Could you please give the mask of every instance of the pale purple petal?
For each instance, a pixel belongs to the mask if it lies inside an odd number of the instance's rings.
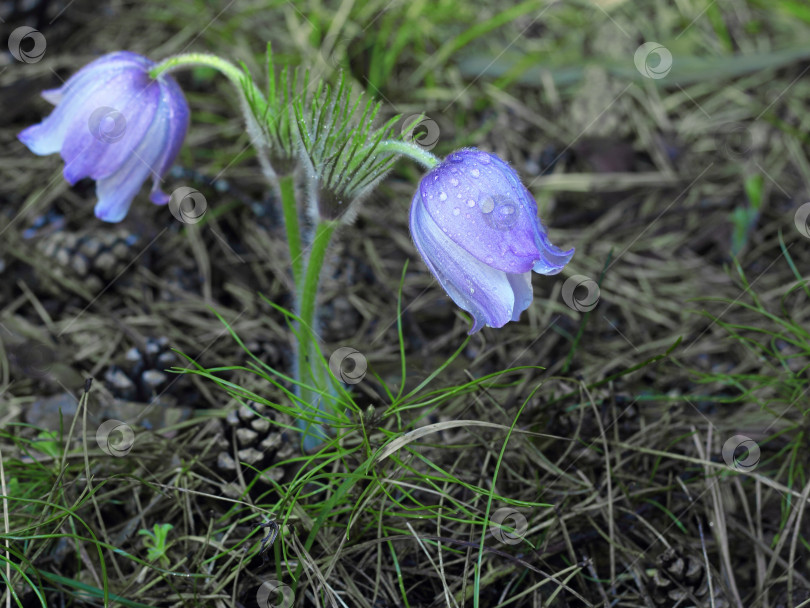
[[[475,149],[464,149],[452,154],[426,176],[419,185],[423,200],[435,222],[454,241],[482,262],[506,272],[521,273],[530,270],[538,258],[536,239],[537,214],[535,201],[522,185],[514,171],[498,157]]]
[[[174,162],[184,141],[189,122],[189,109],[181,90],[174,80],[169,79],[161,80],[162,99],[161,110],[168,116],[167,143],[155,168],[153,183],[150,199],[156,204],[167,204],[170,197],[160,189],[160,182],[162,178]]]
[[[485,325],[493,327],[501,327],[512,318],[514,306],[514,295],[506,273],[490,267],[478,260],[448,238],[433,220],[423,205],[418,192],[411,206],[410,219],[411,232],[415,243],[426,264],[445,290],[459,307],[472,314],[475,322],[469,334],[477,332]]]
[[[515,304],[511,320],[518,321],[522,312],[529,308],[533,299],[533,291],[531,281],[532,272],[530,271],[520,274],[508,274],[506,275],[513,292],[513,296]]]
[[[123,70],[132,70],[133,60],[128,57],[136,55],[124,52],[103,57],[87,65],[69,79],[61,88],[48,90],[43,93],[47,100],[57,102],[57,106],[49,116],[44,119],[42,123],[28,127],[17,136],[36,155],[46,155],[55,153],[61,150],[67,133],[74,121],[77,114],[84,108],[87,97],[105,86],[108,81]]]
[[[72,184],[84,177],[100,179],[112,174],[121,166],[138,146],[154,118],[161,94],[158,82],[151,80],[146,72],[127,69],[108,81],[104,88],[85,96],[83,108],[74,114],[72,126],[67,132],[61,154],[65,162],[64,177]]]
[[[542,227],[537,237],[540,251],[540,258],[535,264],[533,268],[534,271],[541,274],[558,274],[574,256],[574,249],[572,248],[566,251],[552,245]]]
[[[131,153],[114,173],[97,181],[96,190],[98,201],[95,207],[95,213],[98,218],[110,222],[117,222],[125,217],[132,201],[146,180],[155,173],[167,144],[169,132],[169,115],[164,106],[165,100],[156,110],[155,117],[137,148]]]

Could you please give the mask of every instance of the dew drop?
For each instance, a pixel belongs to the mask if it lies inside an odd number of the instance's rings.
[[[447,198],[447,197],[446,193],[442,192],[441,192],[439,196],[439,198],[441,201],[445,201]]]
[[[458,216],[460,213],[460,209],[458,208],[454,208],[453,212],[454,216]]]
[[[459,163],[463,162],[463,156],[457,153],[454,153],[449,156],[449,158],[452,162],[456,162]]]
[[[479,169],[475,168],[470,171],[470,172],[472,176],[477,178],[478,177],[480,176],[480,172]]]
[[[451,178],[450,181],[451,185],[456,186],[458,186],[459,182],[458,179],[454,178]]]
[[[479,205],[483,213],[487,214],[492,212],[495,206],[494,199],[490,196],[488,196],[480,201],[479,200]]]
[[[475,293],[475,291],[473,287],[470,288],[470,293],[473,294]]]
[[[479,162],[483,164],[489,164],[490,162],[490,155],[484,152],[481,152],[478,157]]]
[[[489,255],[491,256],[487,256],[485,260],[487,264],[489,264],[493,263],[494,259],[493,256]]]
[[[472,208],[473,207],[475,206],[475,201],[472,199],[468,199],[467,203],[468,207]]]

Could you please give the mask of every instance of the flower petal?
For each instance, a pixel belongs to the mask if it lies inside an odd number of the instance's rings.
[[[533,291],[531,281],[531,271],[519,274],[506,274],[507,278],[513,291],[515,304],[511,320],[518,321],[521,313],[530,307],[533,299]]]
[[[137,147],[114,173],[97,181],[96,190],[98,201],[95,207],[95,213],[98,218],[108,222],[118,222],[126,216],[132,201],[150,175],[155,173],[166,145],[169,132],[169,114],[162,106],[162,102],[155,112],[155,118]]]
[[[564,251],[550,243],[545,232],[541,229],[538,235],[538,244],[541,255],[540,259],[534,264],[533,268],[534,272],[546,275],[551,275],[558,274],[572,258],[575,252],[574,248]]]
[[[159,79],[161,89],[162,111],[166,113],[168,122],[166,143],[161,156],[156,166],[150,198],[155,204],[167,204],[170,197],[160,189],[160,182],[162,177],[175,161],[185,138],[189,122],[189,109],[181,89],[173,79],[167,77]]]
[[[458,245],[442,231],[425,208],[419,190],[411,204],[410,223],[412,237],[425,263],[456,304],[474,316],[474,324],[469,333],[477,333],[485,324],[493,327],[501,327],[512,319],[515,300],[512,286],[505,273],[489,266],[477,259]]]
[[[465,149],[452,154],[420,182],[420,191],[429,213],[439,227],[455,242],[479,260],[494,268],[511,273],[521,273],[529,271],[540,256],[536,242],[536,235],[539,222],[535,200],[522,184],[513,169],[496,156],[474,149]]]
[[[36,155],[46,155],[55,153],[61,150],[67,132],[71,126],[75,116],[84,106],[87,97],[105,86],[110,79],[123,70],[132,69],[133,61],[130,56],[138,57],[132,53],[122,52],[103,57],[87,65],[72,76],[61,88],[47,91],[43,94],[49,101],[56,100],[57,105],[53,112],[40,123],[27,128],[17,136]]]
[[[97,89],[90,95],[85,95],[82,109],[75,113],[61,150],[61,155],[65,162],[64,176],[71,184],[84,177],[101,179],[112,174],[129,158],[140,143],[153,120],[160,96],[160,84],[150,79],[146,71],[129,69],[113,77],[102,90]]]

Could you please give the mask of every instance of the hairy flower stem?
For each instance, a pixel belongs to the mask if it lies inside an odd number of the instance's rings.
[[[301,287],[303,264],[303,253],[300,228],[298,218],[298,211],[296,203],[294,180],[293,174],[280,176],[279,182],[285,227],[296,293]]]
[[[296,379],[300,382],[299,395],[304,404],[322,412],[329,411],[325,401],[329,391],[330,383],[323,363],[316,332],[317,327],[316,303],[321,272],[331,238],[339,223],[324,221],[317,224],[313,241],[311,245],[304,278],[298,294],[296,312],[300,320],[298,331],[298,358]],[[314,424],[308,430],[306,421],[298,420],[298,426],[304,430],[304,451],[314,448],[326,438],[326,433],[320,425]]]
[[[381,154],[387,152],[393,153],[407,157],[419,163],[429,170],[434,168],[441,162],[437,157],[418,145],[404,141],[390,140],[383,140],[377,147],[377,152]]]

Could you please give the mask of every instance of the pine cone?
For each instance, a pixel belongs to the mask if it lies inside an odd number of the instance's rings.
[[[708,608],[712,605],[716,608],[728,608],[729,604],[720,588],[718,577],[713,577],[714,604],[709,596],[708,580],[704,561],[696,556],[690,555],[683,551],[670,547],[656,559],[658,567],[653,577],[650,592],[656,605],[665,608]]]
[[[218,456],[217,463],[219,469],[225,472],[235,472],[239,462],[244,462],[258,469],[265,469],[275,462],[285,460],[295,453],[296,447],[293,437],[280,423],[291,425],[293,422],[291,418],[264,405],[249,400],[245,405],[229,412],[223,423],[223,436],[219,444],[222,449]],[[278,482],[283,476],[285,471],[279,467],[272,467],[265,473]],[[235,442],[236,446],[236,461],[233,454]]]
[[[158,397],[163,401],[167,401],[165,393],[169,392],[176,396],[188,386],[183,378],[163,371],[178,364],[177,355],[169,349],[169,340],[165,337],[159,338],[147,338],[144,350],[134,346],[127,351],[119,364],[110,366],[104,374],[104,381],[113,395],[121,400],[147,403]]]
[[[98,293],[121,273],[137,255],[136,246],[139,237],[123,229],[113,229],[105,228],[104,230],[84,231],[79,232],[59,231],[42,236],[35,246],[38,250],[54,261],[53,271],[56,276],[78,280],[92,293]],[[42,284],[47,290],[61,293],[61,288],[54,285]]]

